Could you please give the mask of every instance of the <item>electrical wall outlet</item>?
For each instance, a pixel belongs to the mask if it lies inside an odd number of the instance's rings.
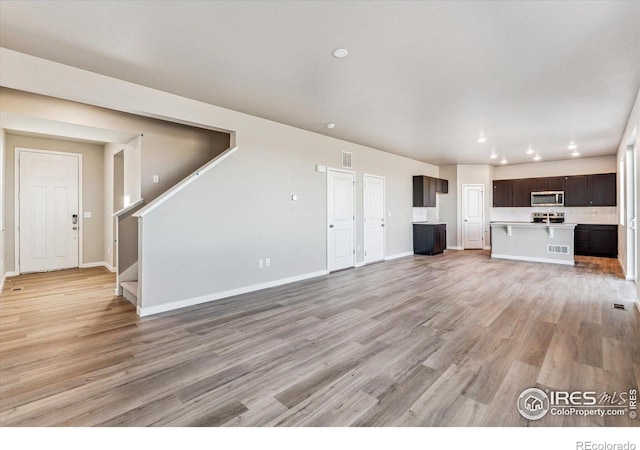
[[[265,261],[265,265],[266,267],[270,267],[270,258],[266,258]]]
[[[263,268],[264,264],[264,263],[263,259],[259,259],[258,263],[258,267],[261,268]]]
[[[159,182],[159,175],[153,175],[152,180],[154,184],[158,184]]]
[[[92,213],[90,212],[84,212],[83,215],[84,218],[90,218],[92,217]]]

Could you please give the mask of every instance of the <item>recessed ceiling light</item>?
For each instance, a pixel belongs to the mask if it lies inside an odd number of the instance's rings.
[[[576,157],[580,155],[580,153],[576,150],[577,151],[573,151],[571,154],[571,156]]]
[[[332,129],[335,128],[335,124],[333,123],[329,123],[326,125],[328,129]]]
[[[493,159],[497,158],[498,155],[496,153],[492,153],[490,156],[491,159]]]
[[[538,155],[536,155],[533,157],[534,161],[538,161],[542,158]]]
[[[576,144],[573,142],[572,142],[568,145],[568,149],[573,150],[575,150],[577,148],[577,144]]]
[[[525,153],[529,155],[534,153],[534,150],[530,145]]]
[[[335,49],[332,54],[333,54],[334,57],[339,58],[343,58],[347,56],[349,51],[343,48],[338,48],[340,49]]]
[[[478,143],[485,143],[487,141],[487,137],[483,135],[481,135],[477,140]]]
[[[501,161],[499,162],[502,164],[507,164],[507,162],[508,162],[506,158],[503,157]]]

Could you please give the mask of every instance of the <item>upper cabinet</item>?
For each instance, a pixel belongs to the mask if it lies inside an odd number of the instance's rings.
[[[512,201],[513,185],[513,180],[493,180],[493,207],[511,207],[513,203]]]
[[[564,201],[566,207],[603,206],[616,206],[616,173],[581,175],[574,176],[499,180],[493,180],[493,207],[531,207],[531,192],[548,191],[565,191]]]
[[[589,175],[588,181],[589,199],[589,206],[616,206],[616,173],[610,173],[608,174],[603,174]]]
[[[512,207],[531,207],[531,179],[515,179],[513,180]]]
[[[565,206],[588,206],[588,175],[581,175],[579,176],[571,176],[565,177]]]
[[[436,207],[436,193],[448,193],[448,180],[441,179],[425,176],[413,176],[413,207]]]

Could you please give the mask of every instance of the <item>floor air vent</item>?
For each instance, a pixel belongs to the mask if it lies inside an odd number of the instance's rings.
[[[624,304],[618,303],[613,303],[613,309],[624,310],[626,310],[626,308]]]
[[[16,288],[12,288],[11,291],[14,292],[18,291],[22,291],[24,289],[21,287],[14,287]]]
[[[547,251],[548,253],[561,254],[569,254],[569,246],[563,245],[550,245],[546,246],[548,247]]]
[[[352,167],[352,153],[344,151],[342,153],[342,167],[351,169]]]

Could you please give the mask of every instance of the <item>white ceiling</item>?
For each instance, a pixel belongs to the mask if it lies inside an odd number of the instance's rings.
[[[498,163],[488,157],[493,148],[511,164],[533,161],[524,151],[531,144],[545,161],[569,159],[568,142],[575,140],[583,157],[615,154],[640,83],[640,1],[609,2],[503,2],[327,2],[315,1],[281,2],[264,1],[200,2],[27,2],[1,1],[0,6],[0,46],[210,103],[440,165],[455,163]],[[342,59],[331,57],[332,50],[342,47],[349,49],[349,57]],[[489,138],[484,145],[475,141],[482,132]],[[333,130],[325,128],[330,121],[337,125]]]

